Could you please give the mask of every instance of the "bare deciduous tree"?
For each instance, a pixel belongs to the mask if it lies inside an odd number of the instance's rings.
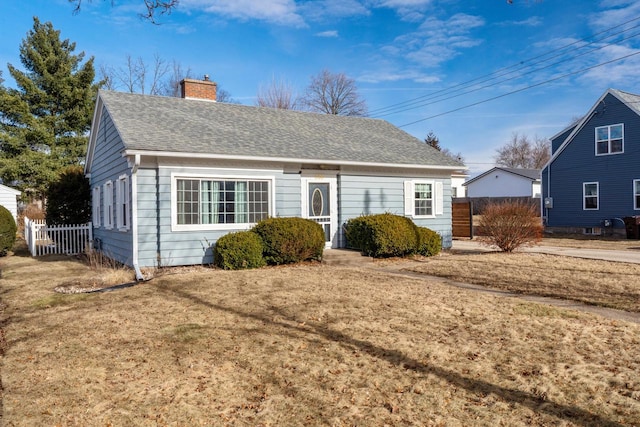
[[[529,137],[525,135],[520,135],[514,132],[510,141],[504,146],[496,150],[497,153],[495,157],[496,165],[500,166],[516,168],[541,169],[551,157],[551,145],[549,140],[536,137],[532,142]]]
[[[117,90],[121,89],[131,93],[137,93],[157,95],[163,94],[163,80],[169,71],[169,65],[160,56],[156,54],[151,66],[144,62],[143,57],[134,58],[130,55],[127,55],[125,65],[119,68],[103,65],[99,66],[99,72],[102,79],[106,81],[106,88],[113,90]]]
[[[179,0],[142,0],[146,8],[146,12],[139,14],[142,18],[146,19],[155,24],[157,24],[156,15],[169,15],[175,7],[179,5]],[[74,13],[79,14],[83,0],[67,0],[71,3],[75,4]],[[112,7],[115,0],[111,0]],[[93,0],[87,0],[90,2]]]
[[[260,86],[257,94],[256,103],[257,106],[291,110],[299,109],[299,100],[290,83],[282,79],[278,80],[273,77],[270,84],[264,86]]]
[[[341,73],[334,74],[325,69],[315,76],[310,77],[312,78],[302,102],[311,111],[329,114],[347,116],[366,116],[368,112],[367,104],[358,94],[356,85],[354,80]]]
[[[180,81],[186,78],[193,78],[191,69],[187,68],[185,71],[182,67],[180,63],[173,59],[170,69],[170,75],[164,82],[161,93],[162,95],[174,97],[180,97],[181,95]]]

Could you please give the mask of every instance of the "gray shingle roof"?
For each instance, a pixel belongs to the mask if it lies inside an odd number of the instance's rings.
[[[244,156],[260,158],[284,158],[333,162],[380,163],[406,165],[445,166],[461,168],[462,164],[436,150],[414,137],[383,120],[364,118],[336,116],[187,99],[102,91],[99,95],[122,138],[126,150],[152,151],[227,156]]]

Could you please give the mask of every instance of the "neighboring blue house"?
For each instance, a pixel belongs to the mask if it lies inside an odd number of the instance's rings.
[[[543,201],[542,213],[547,231],[591,234],[600,234],[607,230],[624,234],[623,217],[640,215],[640,96],[609,88],[583,118],[551,138],[552,146],[552,157],[542,171],[542,183]]]
[[[451,175],[465,166],[383,120],[308,113],[215,102],[216,84],[206,79],[182,81],[183,99],[103,91],[99,92],[92,125],[85,169],[93,190],[93,221],[96,247],[114,259],[136,268],[145,267],[211,263],[211,245],[221,236],[232,231],[248,229],[261,219],[274,216],[293,216],[311,218],[324,226],[328,247],[345,247],[342,225],[348,220],[363,214],[390,212],[411,217],[417,224],[431,228],[441,234],[444,248],[451,246]]]

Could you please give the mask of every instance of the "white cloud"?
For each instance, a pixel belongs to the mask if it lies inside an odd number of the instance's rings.
[[[315,0],[311,1],[300,3],[299,8],[301,12],[306,18],[317,21],[321,21],[330,18],[339,18],[363,15],[369,15],[370,11],[358,0]]]
[[[335,38],[338,37],[338,31],[336,30],[327,30],[329,31],[325,31],[314,34],[319,37],[331,38]]]
[[[440,78],[434,75],[425,74],[417,71],[405,71],[397,72],[376,70],[376,71],[364,74],[358,77],[357,80],[368,83],[373,83],[392,82],[405,80],[409,80],[421,83],[435,83],[441,80]],[[410,89],[415,91],[415,88]]]
[[[520,26],[537,27],[543,25],[543,21],[540,17],[536,16],[533,16],[525,20],[517,21],[505,21],[499,24],[499,25],[506,26],[513,26],[522,27]]]
[[[397,38],[394,42],[392,47],[401,55],[425,67],[436,67],[460,54],[460,50],[480,45],[482,40],[474,38],[469,35],[472,30],[485,24],[482,18],[475,16],[463,14],[457,14],[446,20],[441,20],[434,17],[427,18],[415,32]]]
[[[231,18],[243,20],[259,20],[282,25],[301,27],[306,25],[303,18],[298,12],[295,0],[262,0],[258,1],[250,0],[182,0],[180,5],[185,8],[198,9],[208,13],[214,13]]]
[[[590,15],[589,19],[589,23],[594,29],[601,30],[620,25],[625,22],[629,21],[629,19],[637,17],[640,13],[640,2],[633,0],[607,0],[601,2],[599,6],[605,9],[601,12]]]

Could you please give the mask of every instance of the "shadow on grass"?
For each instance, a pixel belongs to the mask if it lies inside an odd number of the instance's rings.
[[[206,301],[185,291],[168,287],[164,285],[158,285],[156,289],[191,301],[209,308],[229,313],[241,317],[247,318],[289,330],[293,330],[305,334],[310,334],[338,344],[348,349],[361,351],[371,356],[388,362],[400,368],[422,373],[434,375],[445,380],[453,385],[477,394],[493,394],[506,402],[517,404],[529,408],[534,411],[547,414],[559,419],[586,426],[603,426],[608,427],[621,426],[623,425],[578,407],[566,405],[542,399],[533,394],[516,389],[507,388],[484,381],[466,377],[456,372],[439,367],[426,364],[412,358],[399,351],[382,347],[368,341],[355,338],[317,323],[297,319],[275,307],[270,307],[271,312],[292,323],[274,320],[273,314],[269,316],[224,306]]]

